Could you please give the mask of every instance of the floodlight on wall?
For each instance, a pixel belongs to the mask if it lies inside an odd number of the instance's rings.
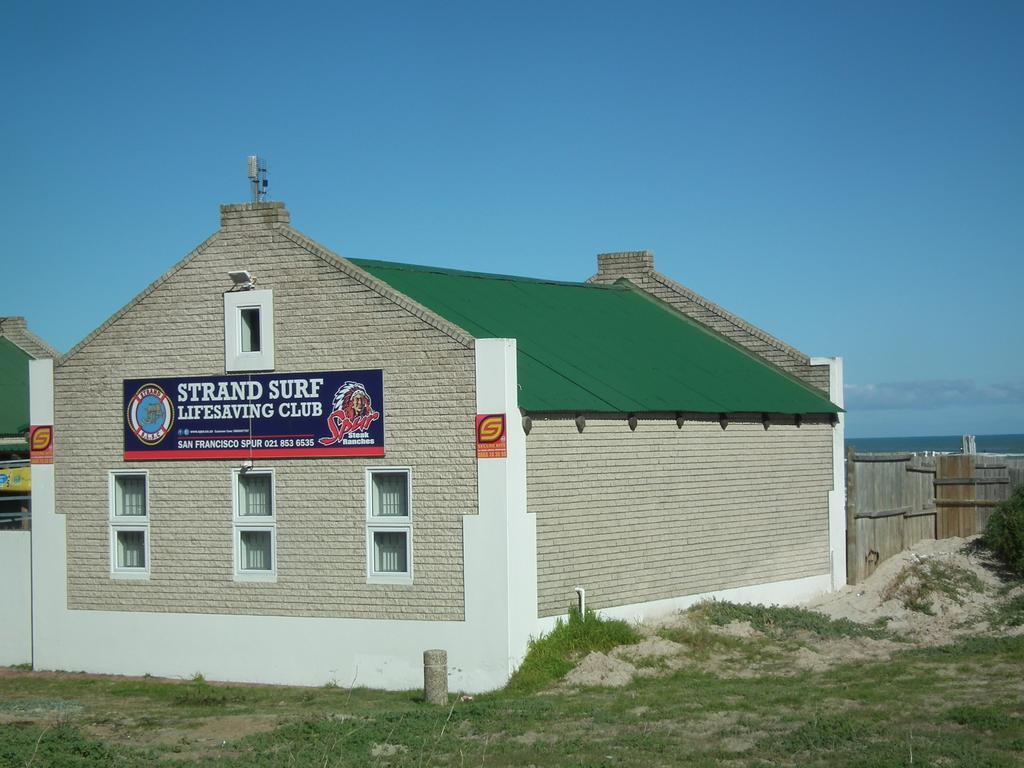
[[[246,270],[232,271],[228,273],[229,278],[231,279],[234,287],[243,290],[250,290],[254,288],[257,280]]]

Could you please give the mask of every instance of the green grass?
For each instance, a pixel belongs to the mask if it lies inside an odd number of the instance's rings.
[[[710,628],[706,622],[699,622],[662,627],[657,630],[658,636],[682,645],[688,657],[697,661],[705,661],[716,655],[730,658],[737,664],[754,664],[779,657],[777,650],[764,637],[742,638],[719,633]]]
[[[1016,627],[1024,625],[1024,591],[1015,595],[1006,596],[987,612],[986,619],[992,627]]]
[[[854,637],[887,638],[892,636],[880,625],[869,626],[855,623],[847,619],[833,619],[821,613],[809,609],[793,607],[765,606],[714,601],[706,601],[691,608],[689,614],[721,627],[736,621],[748,621],[755,629],[778,638],[802,631],[821,638]]]
[[[174,701],[177,705],[203,707],[213,707],[224,706],[230,703],[239,701],[238,692],[227,687],[213,686],[207,683],[201,675],[196,675],[189,684],[180,686],[174,697]]]
[[[1006,731],[1020,724],[1020,718],[1011,717],[1005,710],[989,706],[961,705],[950,709],[945,713],[946,719],[961,725],[982,731]]]
[[[934,601],[937,596],[942,595],[961,604],[968,593],[985,591],[985,585],[975,573],[963,567],[932,558],[928,558],[911,564],[902,569],[882,593],[883,600],[898,599],[906,609],[930,615],[934,614]]]
[[[727,679],[693,667],[638,680],[623,689],[546,690],[542,695],[505,690],[442,707],[427,706],[416,691],[405,692],[239,685],[16,672],[0,676],[0,768],[142,768],[154,765],[211,768],[320,768],[466,766],[555,768],[562,766],[723,766],[759,768],[771,765],[840,768],[891,768],[922,765],[1005,768],[1022,764],[1024,733],[1019,682],[1024,675],[1024,637],[972,638],[947,647],[902,651],[889,661],[852,663],[823,672]],[[233,736],[219,731],[228,722],[247,723],[269,718],[270,731]],[[206,697],[208,689],[223,693],[223,701],[213,706],[188,697]],[[563,628],[559,647],[568,649],[571,633]],[[590,628],[587,643],[608,628]]]
[[[539,638],[531,639],[526,657],[507,685],[505,690],[516,693],[525,693],[539,690],[564,677],[587,654],[594,651],[606,652],[617,646],[639,642],[640,637],[636,630],[625,621],[601,618],[589,609],[583,616],[577,609],[570,609],[567,622],[559,619],[551,632]]]
[[[969,660],[999,657],[1015,664],[1024,664],[1024,636],[1015,637],[967,637],[955,643],[944,646],[917,648],[905,652],[914,657],[930,661],[939,660]]]
[[[772,607],[716,601],[707,601],[698,604],[685,613],[690,620],[658,629],[659,636],[682,645],[689,657],[698,662],[713,661],[723,674],[756,675],[762,676],[787,672],[791,665],[788,654],[818,638],[861,637],[887,639],[892,637],[881,625],[864,626],[845,619],[834,620],[816,611],[791,607]],[[725,634],[714,629],[734,622],[747,622],[758,632],[748,637]]]
[[[785,735],[778,738],[772,746],[776,752],[788,755],[795,755],[811,752],[833,752],[841,746],[845,746],[865,738],[867,729],[864,724],[849,717],[836,715],[820,715],[815,713],[810,721],[804,723]]]
[[[105,768],[109,766],[142,766],[144,761],[159,759],[152,752],[114,745],[86,737],[76,728],[63,724],[54,726],[18,727],[0,725],[0,766],[37,766],[49,768]]]

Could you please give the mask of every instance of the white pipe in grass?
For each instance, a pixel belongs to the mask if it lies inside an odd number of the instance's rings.
[[[577,585],[574,589],[578,596],[578,601],[579,611],[581,618],[585,616],[586,604],[585,588]]]

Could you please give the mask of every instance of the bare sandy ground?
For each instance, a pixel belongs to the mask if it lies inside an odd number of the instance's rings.
[[[685,667],[693,667],[724,676],[750,677],[766,674],[796,674],[803,671],[822,671],[843,663],[886,660],[898,651],[913,647],[945,645],[967,635],[1012,635],[1024,633],[1024,627],[992,628],[986,617],[997,602],[1024,589],[1019,586],[1009,590],[994,564],[967,539],[926,540],[882,564],[867,580],[813,600],[805,606],[835,619],[846,619],[866,625],[885,626],[893,636],[892,640],[861,637],[821,638],[809,632],[796,632],[783,643],[771,640],[746,621],[719,627],[699,620],[687,612],[637,626],[644,638],[640,643],[586,656],[564,680],[563,686],[625,686],[637,677],[664,675]],[[894,592],[894,583],[904,570],[932,562],[963,568],[977,577],[977,584],[953,597],[942,594],[931,595],[931,614],[908,608]],[[719,649],[705,641],[699,652],[685,643],[664,639],[659,633],[677,636],[679,629],[720,635],[740,641]],[[915,580],[903,573],[903,582],[912,586]]]
[[[984,616],[999,598],[998,591],[1005,586],[994,563],[984,554],[969,546],[976,539],[950,538],[938,540],[926,540],[882,563],[876,571],[861,584],[849,585],[834,593],[824,595],[810,602],[806,607],[820,611],[833,618],[846,618],[859,623],[871,624],[883,618],[887,619],[887,628],[918,645],[946,645],[965,635],[986,634],[991,630]],[[975,574],[985,587],[982,591],[964,591],[957,600],[938,594],[933,600],[934,615],[908,609],[896,598],[886,599],[886,591],[905,567],[932,560],[963,568]],[[1012,634],[1022,628],[1002,632]]]

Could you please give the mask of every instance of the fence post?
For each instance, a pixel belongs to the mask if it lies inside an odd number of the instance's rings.
[[[858,580],[859,565],[857,554],[858,549],[857,542],[857,532],[855,514],[856,473],[855,468],[854,449],[852,445],[847,451],[846,464],[846,521],[847,527],[846,536],[847,558],[847,584],[855,584]]]
[[[445,650],[433,649],[423,651],[424,675],[424,697],[427,702],[433,704],[448,704],[447,654]]]

